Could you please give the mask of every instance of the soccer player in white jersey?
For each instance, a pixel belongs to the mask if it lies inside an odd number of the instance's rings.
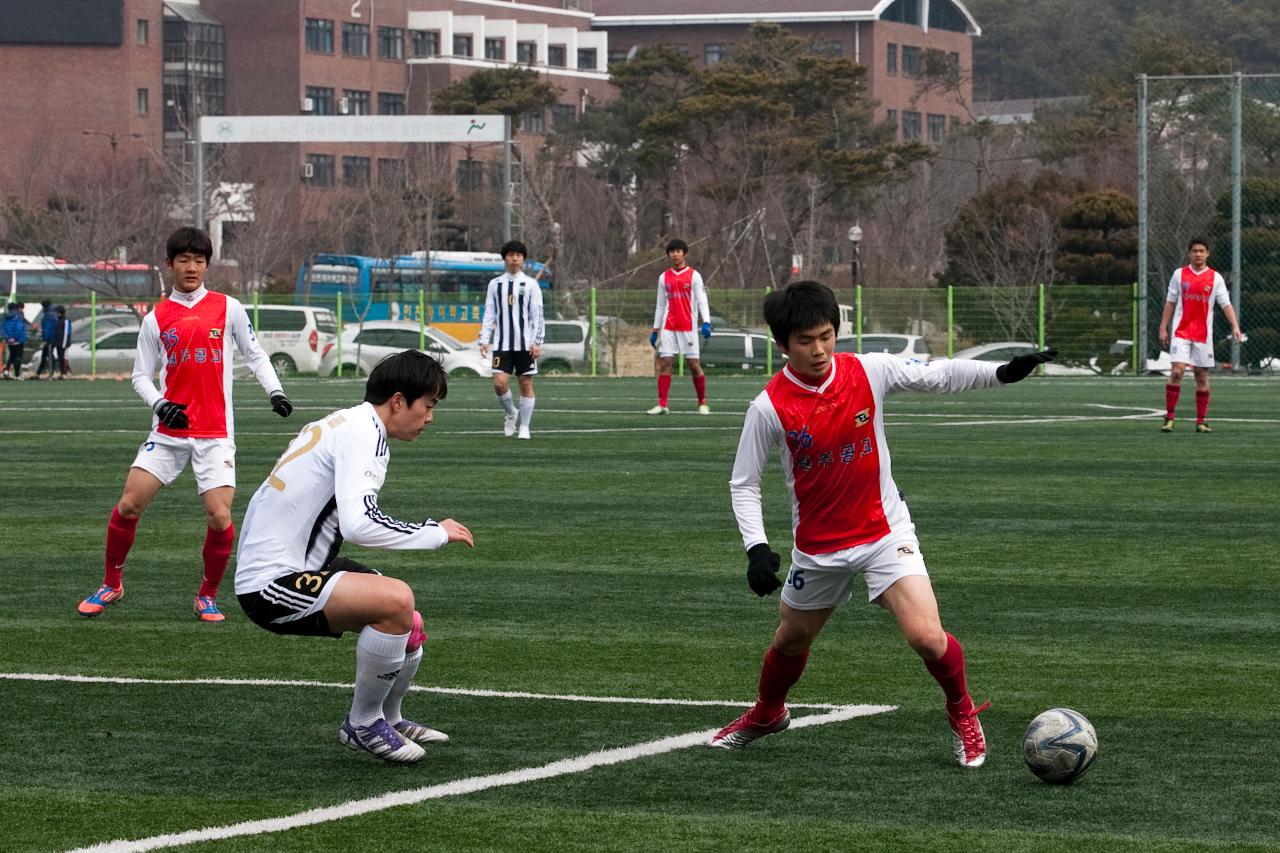
[[[400,704],[419,667],[425,635],[410,586],[337,554],[344,541],[371,548],[432,550],[456,541],[473,547],[472,533],[456,520],[406,522],[390,517],[379,508],[378,494],[386,478],[389,461],[388,438],[412,442],[433,420],[434,408],[448,393],[444,369],[430,356],[411,350],[382,359],[369,374],[364,403],[332,413],[302,428],[252,499],[242,525],[234,588],[245,613],[258,625],[274,633],[339,637],[346,631],[357,632],[355,693],[350,711],[339,730],[339,739],[353,749],[363,749],[390,763],[413,763],[424,757],[423,744],[449,740],[443,733],[403,718]]]
[[[1213,308],[1215,304],[1221,307],[1232,328],[1233,339],[1239,343],[1243,337],[1222,276],[1206,264],[1210,253],[1208,243],[1202,238],[1193,238],[1188,245],[1189,265],[1178,268],[1171,277],[1158,331],[1160,345],[1169,349],[1171,360],[1170,378],[1166,386],[1166,416],[1162,425],[1162,432],[1172,432],[1182,377],[1188,364],[1192,366],[1195,381],[1196,431],[1200,434],[1213,432],[1206,422],[1210,394],[1209,369],[1214,365]],[[1169,334],[1171,319],[1174,331],[1171,343]]]
[[[671,265],[659,278],[654,323],[649,342],[656,350],[658,402],[646,412],[650,415],[664,415],[669,413],[668,404],[674,358],[677,354],[682,355],[689,370],[698,400],[698,414],[710,415],[706,389],[706,378],[700,363],[699,341],[695,330],[695,315],[700,321],[699,329],[703,338],[709,338],[712,330],[708,301],[703,281],[699,272],[686,264],[688,246],[683,240],[675,239],[669,242],[666,249]]]
[[[481,354],[487,357],[492,348],[493,388],[505,412],[504,435],[509,438],[517,433],[517,409],[509,388],[510,376],[517,375],[521,395],[518,414],[519,439],[531,439],[530,424],[535,405],[533,378],[538,372],[537,362],[545,335],[545,324],[541,287],[535,279],[521,272],[528,252],[520,241],[508,241],[500,251],[507,269],[488,283],[479,341]]]
[[[894,615],[906,640],[942,688],[959,765],[980,767],[985,759],[985,739],[977,714],[990,705],[975,707],[966,686],[964,652],[954,637],[944,630],[908,509],[893,479],[882,419],[885,395],[904,390],[948,393],[1017,382],[1056,353],[1052,350],[1017,357],[1003,365],[967,360],[909,363],[884,354],[855,355],[834,352],[840,311],[834,294],[822,284],[805,280],[768,295],[763,310],[777,345],[790,361],[749,405],[730,483],[732,503],[748,558],[747,583],[761,597],[782,585],[776,574],[782,561],[769,545],[764,527],[760,483],[770,453],[778,446],[793,509],[791,562],[780,604],[781,619],[760,671],[758,700],[751,709],[713,737],[711,746],[740,749],[760,737],[787,729],[790,719],[784,700],[805,667],[810,647],[836,607],[850,600],[854,575],[863,574],[870,600]]]
[[[122,571],[133,543],[139,518],[162,487],[173,483],[190,461],[206,514],[207,530],[203,548],[203,577],[193,604],[196,615],[204,622],[218,623],[225,618],[216,605],[216,595],[227,566],[235,533],[230,514],[235,490],[235,451],[232,398],[232,344],[238,349],[269,398],[273,411],[285,418],[293,410],[239,300],[205,289],[204,280],[213,251],[208,235],[194,227],[178,228],[167,240],[167,266],[172,278],[172,293],[145,316],[139,332],[132,381],[134,389],[154,412],[151,433],[140,447],[107,527],[104,576],[100,588],[77,606],[81,616],[94,617],[123,596]],[[152,379],[159,370],[159,388]]]

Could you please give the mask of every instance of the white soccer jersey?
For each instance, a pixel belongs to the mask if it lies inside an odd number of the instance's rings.
[[[190,429],[182,430],[165,427],[153,416],[153,430],[181,438],[233,438],[234,432],[232,397],[232,343],[238,347],[258,382],[270,396],[283,391],[269,358],[256,339],[246,311],[239,301],[227,295],[209,291],[202,285],[190,294],[175,290],[146,315],[140,327],[132,377],[133,388],[152,409],[161,398],[186,405]],[[152,380],[159,370],[159,388]]]
[[[428,550],[443,547],[448,540],[447,532],[431,519],[421,523],[402,522],[383,513],[376,502],[387,472],[389,451],[385,427],[372,404],[366,402],[331,414],[304,427],[282,455],[268,478],[253,495],[241,527],[235,579],[236,595],[260,591],[276,578],[294,572],[320,570],[336,555],[343,541],[369,547]]]
[[[489,282],[483,315],[479,343],[499,351],[528,351],[535,345],[542,345],[545,334],[545,326],[541,286],[531,277],[521,272],[514,275],[504,272]]]
[[[760,484],[771,450],[778,446],[791,500],[794,547],[807,554],[828,553],[871,542],[907,528],[912,521],[893,478],[883,422],[883,400],[887,394],[904,390],[949,393],[998,385],[998,364],[968,360],[942,360],[929,363],[908,362],[883,354],[837,354],[821,386],[809,386],[785,366],[749,405],[730,482],[732,504],[745,548],[768,541],[764,528]]]

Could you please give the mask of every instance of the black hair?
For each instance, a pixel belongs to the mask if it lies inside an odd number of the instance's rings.
[[[411,404],[419,398],[426,396],[435,401],[443,400],[447,394],[447,378],[441,363],[434,358],[417,350],[408,350],[385,357],[379,361],[372,370],[366,383],[365,401],[377,405],[384,403],[398,392],[402,394],[407,403]]]
[[[12,311],[18,308],[18,303],[14,302],[8,302],[6,310],[8,311]]]
[[[512,252],[518,252],[527,259],[529,257],[527,248],[523,242],[512,240],[503,244],[500,254],[504,261],[508,254]]]
[[[57,305],[54,312],[60,315],[65,315],[66,311],[65,306],[61,305]]]
[[[678,239],[673,239],[667,243],[665,251],[669,253],[674,250],[681,250],[687,254],[689,248],[687,243],[685,241]]]
[[[166,259],[171,263],[177,255],[187,253],[203,255],[208,263],[212,258],[212,243],[207,233],[199,229],[187,226],[176,229],[169,237],[166,246]]]
[[[46,299],[41,302],[42,308],[47,311],[51,305],[51,300]]]
[[[839,328],[840,310],[834,293],[825,285],[815,281],[807,280],[795,282],[766,296],[763,306],[764,317],[776,342],[782,346],[789,346],[791,334],[817,328],[828,321],[836,332]]]
[[[1211,246],[1207,240],[1201,237],[1193,237],[1188,243],[1187,249],[1190,250],[1196,245],[1203,245],[1207,251],[1211,251]]]

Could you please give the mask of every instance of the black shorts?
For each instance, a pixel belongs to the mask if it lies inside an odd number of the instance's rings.
[[[538,374],[537,363],[528,350],[516,351],[494,351],[492,355],[493,371],[520,376],[530,376]]]
[[[239,602],[246,615],[256,624],[274,633],[292,635],[342,637],[341,633],[332,632],[322,609],[298,616],[313,607],[336,573],[349,572],[379,575],[377,571],[340,556],[330,561],[323,570],[316,572],[296,572],[277,577],[261,591],[237,595]]]

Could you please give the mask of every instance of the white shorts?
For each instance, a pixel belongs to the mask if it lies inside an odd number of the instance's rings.
[[[1187,364],[1197,367],[1206,368],[1215,367],[1214,348],[1211,343],[1202,343],[1174,337],[1169,348],[1171,362]]]
[[[854,575],[861,574],[866,582],[869,601],[874,601],[901,578],[911,576],[928,576],[913,525],[910,530],[890,534],[877,541],[851,548],[819,555],[811,555],[793,548],[792,561],[781,596],[786,604],[798,610],[813,610],[835,607],[850,600]]]
[[[660,357],[672,357],[678,354],[682,355],[687,359],[699,359],[699,342],[697,333],[693,331],[673,331],[664,329],[659,332],[658,353]]]
[[[199,494],[211,489],[226,486],[235,488],[235,442],[229,438],[179,438],[162,434],[153,430],[140,448],[132,466],[147,471],[155,476],[166,486],[175,481],[190,461],[195,476]]]

